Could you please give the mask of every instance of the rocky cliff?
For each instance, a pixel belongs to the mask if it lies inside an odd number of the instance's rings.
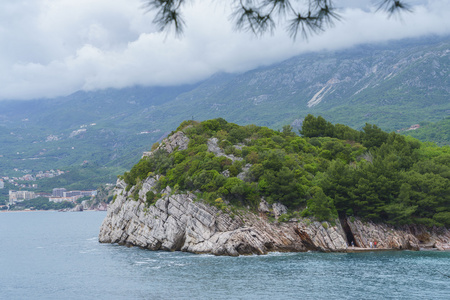
[[[134,245],[153,250],[187,251],[197,253],[210,253],[218,255],[263,254],[272,251],[341,250],[345,250],[346,242],[340,228],[331,226],[327,229],[320,223],[304,224],[295,222],[275,223],[269,222],[267,218],[258,216],[249,212],[238,212],[234,216],[223,212],[217,208],[198,201],[193,193],[181,194],[172,193],[170,189],[166,189],[162,192],[166,194],[153,205],[147,208],[145,202],[132,200],[129,196],[133,191],[126,192],[124,181],[118,181],[115,201],[109,206],[107,215],[101,227],[99,238],[100,242]],[[139,193],[141,197],[154,186],[156,179],[151,177],[145,181]]]
[[[163,197],[147,208],[144,195],[153,188],[158,178],[150,177],[145,180],[139,193],[139,200],[134,200],[133,196],[134,188],[127,192],[126,185],[122,180],[118,180],[115,192],[115,201],[109,205],[107,215],[100,229],[99,241],[103,243],[114,243],[137,246],[153,250],[184,251],[196,253],[208,253],[220,255],[264,254],[273,251],[287,252],[312,251],[340,252],[346,251],[352,240],[357,248],[370,248],[370,242],[377,241],[379,249],[408,249],[417,250],[421,247],[434,247],[442,250],[449,249],[450,231],[441,228],[430,231],[418,226],[395,228],[384,224],[364,223],[357,219],[337,220],[334,225],[327,222],[315,222],[308,219],[293,219],[287,222],[270,221],[269,214],[278,210],[279,204],[271,207],[263,201],[258,214],[243,210],[233,213],[226,213],[215,207],[198,200],[194,194],[188,193],[183,194],[173,193],[169,187],[163,191]]]

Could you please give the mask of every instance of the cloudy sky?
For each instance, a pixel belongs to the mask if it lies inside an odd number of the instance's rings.
[[[389,18],[383,13],[374,11],[370,0],[336,0],[344,20],[331,29],[306,41],[300,38],[294,41],[281,28],[275,34],[257,38],[248,33],[235,31],[229,21],[230,10],[229,1],[201,0],[191,0],[192,4],[185,7],[184,13],[187,27],[182,38],[158,32],[152,22],[153,16],[142,8],[143,0],[2,0],[0,4],[0,99],[28,99],[66,95],[79,90],[92,90],[112,87],[119,88],[136,85],[173,85],[195,82],[206,78],[217,72],[242,72],[256,67],[281,61],[304,52],[346,48],[362,43],[370,43],[433,34],[450,35],[450,0],[406,0],[414,6],[414,13],[403,14],[401,18]]]

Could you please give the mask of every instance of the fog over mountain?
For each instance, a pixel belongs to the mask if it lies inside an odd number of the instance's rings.
[[[283,28],[279,28],[274,34],[257,38],[248,33],[234,31],[229,19],[230,7],[218,1],[195,1],[184,9],[187,26],[184,37],[178,38],[171,34],[158,32],[152,22],[154,14],[144,12],[142,0],[98,0],[94,2],[87,0],[24,1],[6,0],[0,3],[0,87],[0,99],[29,99],[67,95],[79,90],[93,90],[109,88],[123,88],[137,85],[148,86],[166,86],[195,83],[219,72],[243,72],[258,67],[282,61],[298,54],[315,51],[344,49],[362,43],[376,43],[403,38],[423,36],[431,34],[446,35],[450,33],[450,6],[448,0],[425,1],[421,0],[407,0],[413,7],[413,13],[407,13],[398,18],[388,18],[385,13],[377,12],[371,1],[334,1],[340,7],[343,20],[327,31],[308,40],[298,39],[294,41],[288,37]]]

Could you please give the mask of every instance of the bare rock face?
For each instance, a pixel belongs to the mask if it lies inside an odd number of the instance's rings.
[[[259,206],[259,216],[250,212],[244,212],[238,216],[233,217],[217,208],[201,202],[191,193],[179,194],[173,193],[169,187],[162,191],[163,197],[152,206],[146,207],[145,194],[154,187],[158,178],[149,177],[143,183],[138,202],[131,197],[134,187],[127,193],[125,189],[126,185],[122,180],[118,180],[115,192],[115,201],[109,205],[107,215],[100,229],[99,241],[103,243],[114,243],[137,246],[153,250],[182,251],[234,256],[248,254],[265,254],[272,251],[289,252],[309,251],[340,252],[347,251],[350,237],[354,240],[356,246],[362,248],[370,248],[370,242],[377,242],[377,249],[406,249],[417,250],[421,247],[427,246],[443,250],[449,250],[450,231],[444,228],[436,228],[430,231],[421,226],[407,226],[400,228],[353,219],[345,220],[347,226],[342,226],[340,221],[331,222],[313,222],[307,218],[282,223],[270,222],[266,214],[271,211],[266,201],[262,200]],[[276,205],[271,208],[278,213],[285,210]]]
[[[211,152],[217,156],[221,156],[225,154],[224,153],[223,150],[219,147],[218,143],[218,139],[216,138],[211,138],[207,141],[208,151]]]
[[[170,194],[169,189],[162,192],[167,194],[157,201],[154,206],[146,207],[143,200],[136,201],[128,197],[134,190],[127,192],[123,189],[124,183],[119,180],[115,193],[116,199],[108,208],[108,212],[100,230],[99,241],[105,243],[115,243],[138,246],[153,250],[186,251],[196,253],[210,253],[218,255],[264,254],[270,251],[307,251],[295,229],[297,227],[289,224],[268,224],[250,213],[244,221],[241,217],[232,217],[214,207],[196,201],[193,194]],[[143,184],[142,190],[138,193],[143,196],[157,181],[153,178],[148,178]]]
[[[208,253],[219,255],[265,254],[271,251],[293,252],[313,250],[324,251],[346,251],[347,245],[342,228],[326,223],[314,222],[310,224],[303,222],[270,223],[267,219],[248,212],[238,216],[232,217],[216,208],[196,200],[195,195],[189,193],[183,194],[172,194],[170,188],[162,191],[163,197],[150,207],[146,207],[144,201],[146,192],[152,189],[158,178],[149,177],[143,182],[141,191],[139,191],[140,198],[137,202],[130,195],[134,192],[134,187],[127,193],[125,189],[126,185],[122,180],[118,180],[115,192],[115,201],[109,205],[107,215],[100,229],[99,241],[105,243],[115,243],[127,245],[133,245],[153,250],[184,251],[196,253]],[[269,206],[263,199],[260,206],[262,211],[269,212]]]
[[[240,157],[237,157],[231,154],[230,155],[226,155],[223,150],[219,147],[217,138],[211,138],[207,141],[208,151],[211,152],[217,156],[223,156],[233,161],[237,161],[236,160],[240,161],[244,160]]]
[[[263,198],[264,199],[261,199],[258,210],[261,213],[269,213],[270,211],[268,202]]]
[[[242,172],[237,175],[236,177],[242,180],[244,180],[248,173],[252,165],[251,164],[247,164],[242,168]]]
[[[277,202],[272,205],[273,212],[276,218],[277,218],[283,214],[286,214],[288,212],[287,207],[282,204]]]
[[[179,150],[183,150],[187,149],[189,142],[189,138],[181,131],[177,131],[177,132],[170,136],[164,139],[161,143],[157,148],[157,150],[161,149],[165,150],[169,153],[171,153],[175,150],[177,149]],[[149,151],[150,152],[144,152],[142,157],[151,156],[153,152]]]
[[[161,144],[159,148],[164,149],[169,153],[171,153],[176,149],[180,150],[184,150],[188,148],[189,139],[182,131],[178,131],[164,140]]]
[[[75,207],[70,210],[70,211],[75,212],[81,212],[85,209],[83,209],[83,205],[81,204],[77,204]]]
[[[442,227],[438,228],[434,226],[431,230],[427,230],[424,226],[413,226],[408,227],[411,233],[415,235],[420,242],[419,247],[426,249],[431,248],[435,248],[442,251],[450,251],[450,230],[446,228]]]
[[[363,223],[361,220],[355,219],[353,222],[347,218],[347,223],[349,226],[354,237],[355,243],[356,246],[369,249],[372,241],[372,245],[377,242],[377,248],[386,249],[402,249],[419,250],[419,245],[420,241],[414,236],[408,228],[396,228],[383,224],[377,224],[370,222]]]
[[[338,221],[334,227],[328,222],[314,222],[309,224],[305,221],[300,221],[298,225],[298,230],[301,237],[304,243],[308,245],[311,250],[321,251],[326,252],[337,252],[346,251],[347,247],[347,241],[344,233]]]

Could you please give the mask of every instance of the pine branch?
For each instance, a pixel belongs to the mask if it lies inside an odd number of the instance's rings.
[[[317,34],[329,28],[334,26],[335,22],[341,20],[341,18],[333,4],[334,0],[232,0],[233,11],[231,17],[237,30],[244,31],[249,31],[258,36],[262,35],[268,32],[273,33],[276,28],[277,24],[287,24],[286,29],[291,38],[295,40],[299,32],[306,39],[313,34]],[[144,8],[148,11],[157,11],[153,21],[161,31],[173,27],[177,35],[182,34],[185,28],[185,21],[181,14],[182,6],[190,0],[144,0]],[[390,16],[404,11],[408,12],[412,11],[411,6],[400,0],[376,0],[377,11],[384,11]],[[293,3],[309,7],[306,11],[302,12],[295,9],[300,6]]]

